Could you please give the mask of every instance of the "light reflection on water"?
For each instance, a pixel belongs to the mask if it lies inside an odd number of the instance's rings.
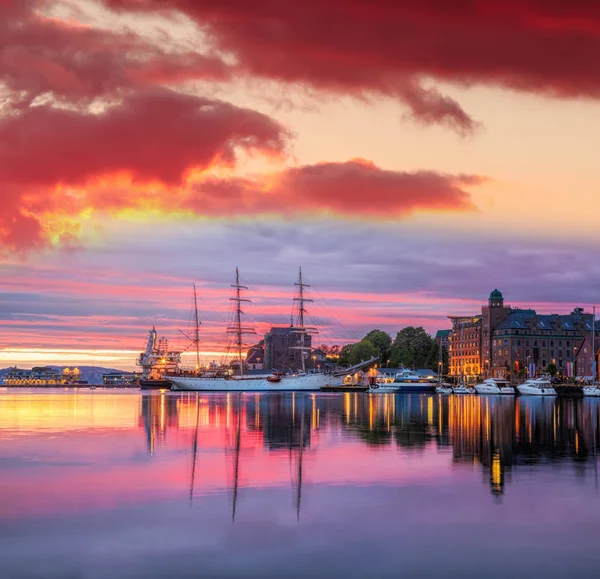
[[[600,530],[600,493],[598,489],[597,457],[599,400],[430,395],[273,393],[267,394],[147,393],[131,390],[82,390],[31,391],[6,389],[0,392],[0,570],[0,577],[318,577],[475,576],[590,575],[600,560],[595,538]]]

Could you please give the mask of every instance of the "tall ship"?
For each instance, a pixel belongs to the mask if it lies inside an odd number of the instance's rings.
[[[341,385],[347,371],[333,373],[306,371],[306,359],[311,349],[307,339],[308,335],[317,333],[317,329],[305,326],[306,303],[311,302],[305,295],[305,288],[311,287],[303,282],[302,271],[300,267],[298,280],[295,284],[299,294],[294,298],[295,308],[295,319],[292,315],[292,332],[298,336],[292,349],[300,351],[300,367],[295,372],[288,374],[281,372],[250,375],[244,373],[244,362],[242,354],[244,348],[243,335],[255,333],[254,329],[244,323],[242,304],[250,303],[250,300],[244,297],[242,291],[249,289],[240,283],[239,269],[236,267],[236,279],[233,285],[234,295],[230,299],[234,305],[232,323],[226,330],[235,338],[234,344],[237,361],[235,368],[238,374],[228,374],[206,373],[196,376],[169,376],[168,379],[174,390],[213,391],[317,391],[324,386]]]
[[[141,389],[171,389],[171,384],[166,377],[179,371],[179,367],[181,360],[181,352],[170,350],[168,341],[165,337],[159,339],[154,326],[149,332],[146,348],[138,357],[136,364],[142,368],[142,373],[139,382]]]

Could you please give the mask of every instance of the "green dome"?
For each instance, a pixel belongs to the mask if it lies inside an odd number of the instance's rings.
[[[492,291],[489,297],[489,300],[493,300],[495,301],[499,300],[503,300],[503,296],[501,292],[497,289],[496,289]]]

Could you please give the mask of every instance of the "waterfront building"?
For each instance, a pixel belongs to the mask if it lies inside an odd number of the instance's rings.
[[[265,365],[267,369],[282,370],[288,369],[295,370],[302,368],[302,356],[305,356],[305,366],[308,368],[312,363],[312,359],[309,354],[311,346],[312,336],[308,333],[301,333],[293,326],[286,327],[272,327],[270,331],[264,336],[265,352]]]
[[[600,334],[600,320],[596,322],[596,337],[594,341],[594,345],[596,364],[596,377],[593,376],[593,368],[592,341],[590,336],[586,336],[584,340],[576,350],[575,355],[575,362],[574,375],[577,381],[587,381],[598,380],[600,367],[599,363],[600,359],[600,341],[598,337]]]
[[[577,308],[569,314],[556,314],[542,315],[531,309],[513,308],[505,305],[502,294],[496,289],[490,294],[487,306],[482,307],[481,314],[472,316],[449,316],[454,326],[449,337],[449,375],[472,381],[489,377],[504,378],[534,376],[541,375],[549,364],[555,364],[559,375],[566,377],[576,377],[577,354],[585,338],[591,334],[593,315],[584,313],[582,308]],[[596,324],[596,336],[600,338],[600,324]]]
[[[265,352],[263,348],[257,347],[252,347],[249,352],[245,360],[245,366],[247,370],[260,370],[264,369]]]
[[[139,378],[137,374],[129,372],[110,372],[102,375],[103,384],[110,386],[133,386],[137,385]]]
[[[451,329],[445,329],[443,330],[438,330],[436,333],[435,339],[440,349],[445,349],[447,352],[449,345],[449,338],[452,331]]]
[[[35,367],[31,369],[20,369],[15,367],[9,371],[5,379],[6,386],[50,386],[73,385],[86,382],[80,380],[80,372],[78,368],[69,368],[59,369],[46,366],[44,367]]]

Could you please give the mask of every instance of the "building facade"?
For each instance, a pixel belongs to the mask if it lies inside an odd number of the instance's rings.
[[[482,307],[481,315],[463,317],[451,316],[453,327],[450,337],[449,364],[450,375],[470,381],[488,377],[505,378],[520,378],[542,375],[549,364],[554,364],[559,375],[566,377],[576,377],[581,374],[577,368],[578,353],[586,337],[591,337],[593,316],[578,308],[565,315],[552,314],[548,315],[537,314],[535,310],[506,307],[501,292],[495,289],[490,295],[487,306]],[[600,324],[596,323],[596,341],[600,336]]]
[[[288,369],[296,371],[302,368],[302,356],[304,356],[305,365],[306,369],[312,366],[312,359],[310,355],[311,341],[311,335],[307,333],[301,334],[292,326],[286,327],[273,327],[264,337],[265,354],[264,359],[265,368],[275,370],[284,370]],[[299,349],[302,347],[307,349]]]

